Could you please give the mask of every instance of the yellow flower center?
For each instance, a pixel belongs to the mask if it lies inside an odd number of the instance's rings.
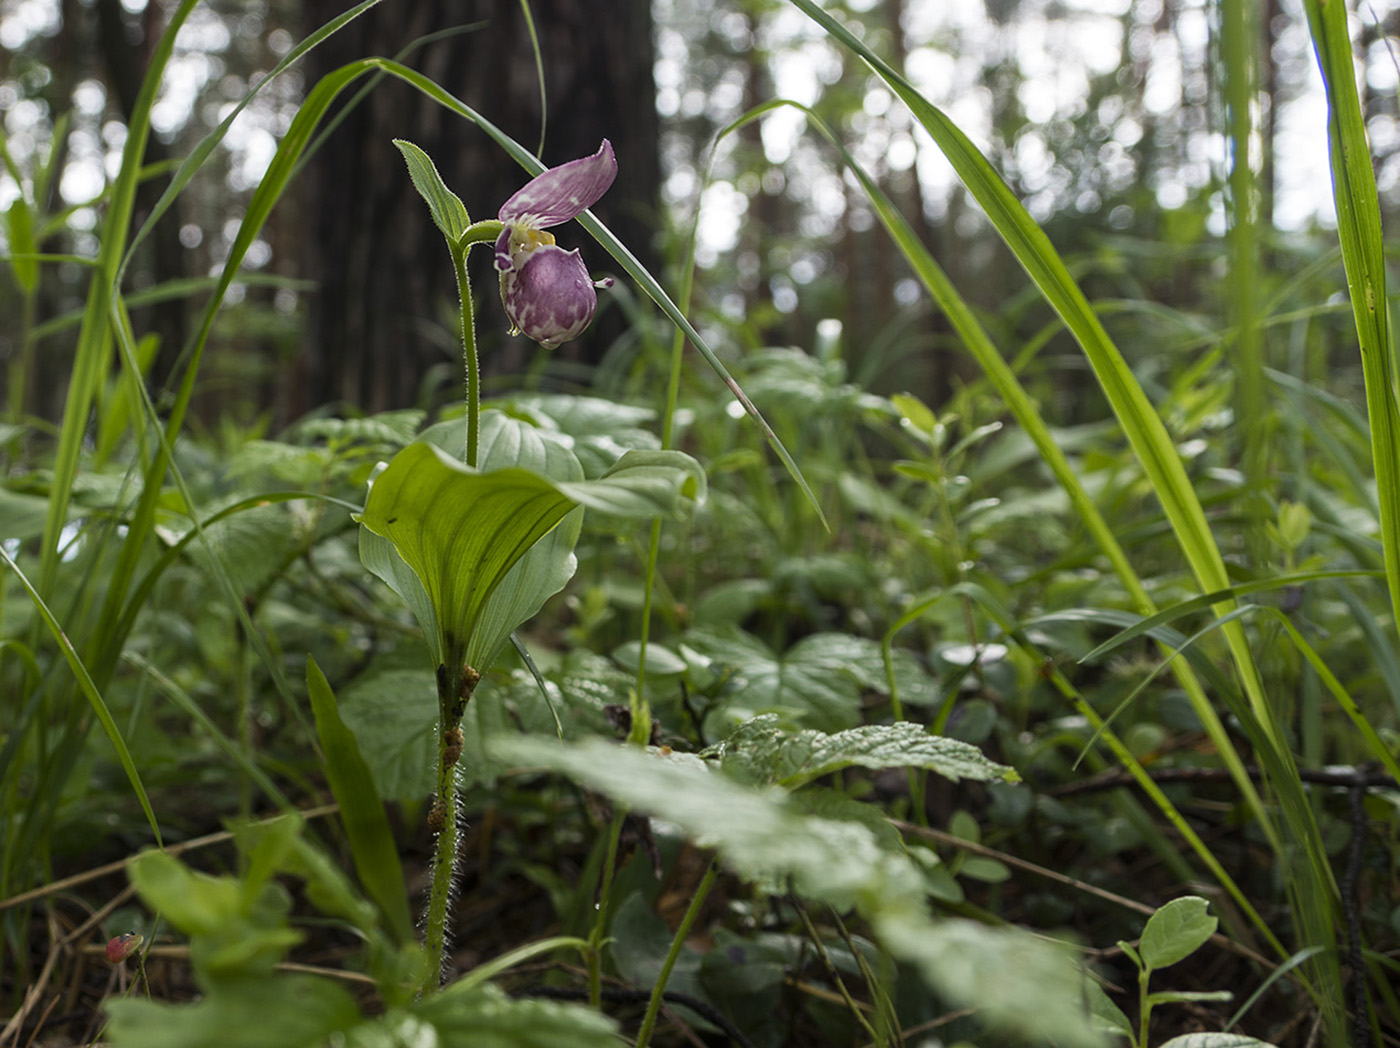
[[[529,254],[541,246],[553,246],[556,242],[554,235],[547,231],[526,226],[518,225],[512,228],[510,247],[513,268],[518,270],[523,264]]]

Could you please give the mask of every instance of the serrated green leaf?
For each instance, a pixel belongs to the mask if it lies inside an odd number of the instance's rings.
[[[526,413],[571,438],[571,446],[589,477],[601,476],[628,449],[655,450],[660,448],[660,439],[646,426],[654,420],[656,414],[654,410],[596,397],[555,394],[513,398],[511,405],[514,410]]]
[[[512,999],[492,984],[464,988],[451,987],[416,1004],[412,1015],[436,1029],[439,1044],[447,1045],[469,1045],[473,1048],[558,1048],[561,1044],[574,1048],[618,1048],[617,1026],[612,1019],[590,1008],[545,1000]],[[393,1041],[394,1044],[422,1044],[422,1039]]]
[[[1165,968],[1178,962],[1193,953],[1213,935],[1218,925],[1218,920],[1208,914],[1208,904],[1205,899],[1195,896],[1186,896],[1171,901],[1159,908],[1149,919],[1144,929],[1139,945],[1142,960],[1149,969]]]
[[[405,140],[395,139],[394,144],[401,152],[407,164],[412,183],[428,205],[433,222],[453,245],[457,244],[470,223],[468,212],[460,199],[446,187],[432,161],[421,148]]]
[[[241,907],[242,896],[238,884],[230,879],[214,877],[192,871],[177,859],[162,852],[141,853],[129,868],[131,881],[143,898],[154,900],[165,918],[185,934],[210,934],[223,927],[237,915]]]
[[[438,713],[434,675],[430,670],[411,669],[372,670],[342,690],[340,712],[345,724],[355,733],[380,796],[403,802],[418,801],[432,793],[437,752],[436,730]]]
[[[1239,1034],[1208,1032],[1188,1034],[1176,1037],[1162,1044],[1159,1048],[1277,1048],[1272,1043]]]
[[[690,632],[686,645],[733,672],[734,686],[723,703],[709,715],[707,727],[727,730],[759,714],[777,712],[791,725],[799,724],[830,733],[853,727],[860,721],[860,701],[864,684],[859,663],[850,658],[859,647],[859,639],[840,634],[816,634],[799,642],[781,656],[736,626],[724,626]]]
[[[955,781],[965,778],[980,781],[1020,781],[1014,769],[992,762],[974,747],[954,739],[928,734],[923,726],[907,722],[890,725],[867,725],[828,735],[814,730],[784,732],[776,715],[765,714],[744,723],[712,750],[725,769],[752,782],[779,783],[790,790],[845,767],[858,766],[874,769],[913,767],[928,769]]]
[[[294,432],[299,439],[319,439],[335,443],[361,445],[378,445],[400,447],[412,442],[426,414],[420,409],[403,409],[383,412],[364,418],[313,418],[297,425]]]

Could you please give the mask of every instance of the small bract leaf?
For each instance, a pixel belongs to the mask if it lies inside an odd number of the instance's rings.
[[[414,186],[428,205],[434,223],[455,246],[470,223],[467,210],[460,199],[446,187],[430,158],[421,148],[405,140],[395,139],[394,144],[404,156]]]
[[[1165,968],[1178,962],[1191,954],[1207,941],[1217,928],[1218,920],[1207,913],[1208,904],[1205,899],[1195,896],[1187,896],[1170,901],[1158,909],[1147,922],[1138,947],[1143,961],[1149,969]]]

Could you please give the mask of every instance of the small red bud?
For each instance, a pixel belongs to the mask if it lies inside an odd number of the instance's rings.
[[[111,939],[106,946],[106,955],[108,962],[114,965],[119,964],[138,951],[144,941],[144,937],[140,933],[129,932],[117,936]]]

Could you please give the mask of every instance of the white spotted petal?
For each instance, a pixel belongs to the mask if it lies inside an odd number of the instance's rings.
[[[595,286],[577,250],[569,251],[549,244],[532,251],[522,265],[502,274],[501,291],[503,306],[515,329],[550,349],[579,336],[591,321],[598,305]]]
[[[537,229],[549,228],[575,218],[599,200],[611,185],[617,175],[617,162],[610,142],[604,139],[595,155],[570,161],[541,173],[510,197],[500,209],[497,218],[508,226],[519,225]]]

